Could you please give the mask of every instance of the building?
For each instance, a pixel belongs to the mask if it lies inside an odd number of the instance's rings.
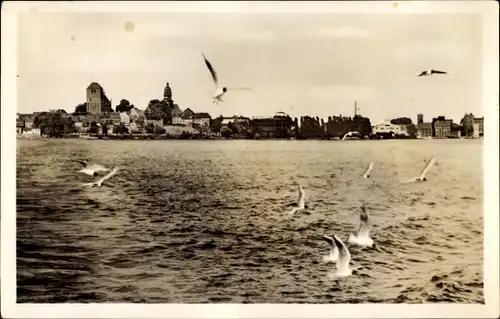
[[[208,113],[195,113],[193,116],[193,124],[195,125],[204,126],[208,126],[210,125],[211,117]]]
[[[484,117],[480,118],[474,118],[473,123],[473,131],[474,136],[483,137],[484,135]]]
[[[422,123],[423,123],[423,114],[419,113],[421,114],[417,114],[417,126]]]
[[[276,138],[281,138],[288,137],[288,133],[290,132],[293,125],[293,122],[289,116],[281,112],[278,112],[273,117],[255,118],[253,120],[253,125],[254,129],[261,137]],[[241,120],[244,121],[244,119]]]
[[[130,123],[130,119],[129,115],[125,112],[120,112],[119,114],[121,123],[128,124]]]
[[[475,138],[483,137],[484,135],[484,117],[480,118],[474,118],[472,122],[472,136]]]
[[[422,122],[417,125],[417,136],[420,138],[425,138],[432,137],[433,130],[432,127],[432,123],[426,123]]]
[[[144,111],[138,109],[134,107],[133,109],[128,112],[128,113],[130,120],[135,121],[145,121],[145,116]]]
[[[438,116],[437,118],[433,118],[432,122],[433,132],[433,137],[438,138],[445,138],[449,136],[450,136],[453,121],[451,119],[447,119],[446,120],[444,116]]]
[[[471,113],[467,114],[465,114],[461,121],[461,125],[463,126],[463,129],[465,136],[472,136],[473,134],[474,115]]]
[[[87,88],[86,92],[87,112],[96,114],[100,114],[103,112],[109,112],[111,109],[111,101],[107,97],[105,93],[103,88],[96,82],[92,82]]]
[[[406,125],[394,124],[391,123],[390,120],[386,120],[382,123],[376,125],[372,127],[372,134],[378,135],[383,134],[392,133],[396,135],[401,135],[408,136],[408,131],[407,133]]]
[[[177,115],[172,117],[172,124],[177,125],[185,125],[185,124],[181,116],[179,115]]]
[[[112,113],[110,113],[109,122],[110,120],[111,124],[116,125],[114,126],[119,126],[121,122],[121,118],[120,113],[114,112]]]

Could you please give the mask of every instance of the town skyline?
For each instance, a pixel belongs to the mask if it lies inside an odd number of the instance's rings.
[[[409,117],[414,121],[417,113],[423,113],[426,119],[443,115],[458,122],[466,112],[483,117],[482,103],[481,18],[472,14],[288,14],[259,14],[260,19],[254,20],[255,14],[237,13],[233,15],[189,13],[133,14],[23,14],[19,16],[18,87],[18,113],[29,113],[53,109],[63,109],[72,113],[76,105],[85,102],[85,87],[94,80],[103,86],[114,107],[124,98],[143,111],[151,99],[161,99],[165,83],[169,82],[174,92],[174,101],[183,109],[189,108],[215,116],[224,115],[270,116],[281,111],[291,116],[314,115],[323,118],[336,114],[353,116],[355,100],[361,114],[376,124],[392,118]],[[230,92],[216,108],[211,102],[213,84],[200,53],[205,53],[219,74],[221,82],[229,86],[249,86],[254,92]],[[417,77],[412,74],[430,68],[443,69],[457,74]],[[50,37],[40,35],[40,24]],[[300,21],[301,29],[292,27]]]

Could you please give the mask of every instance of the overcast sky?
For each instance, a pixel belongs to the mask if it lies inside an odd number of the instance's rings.
[[[293,117],[307,114],[324,118],[338,114],[353,116],[355,99],[361,114],[370,118],[373,125],[387,118],[406,116],[416,121],[416,113],[422,112],[426,121],[438,115],[450,116],[457,123],[466,111],[482,117],[481,16],[469,14],[304,13],[215,13],[139,13],[135,14],[81,13],[68,14],[46,13],[24,13],[19,16],[18,51],[18,112],[25,113],[60,108],[73,112],[75,105],[86,101],[86,88],[93,80],[102,85],[114,106],[124,97],[139,108],[144,110],[151,99],[162,99],[166,81],[170,82],[174,101],[183,109],[189,107],[196,112],[208,112],[213,116],[239,114],[262,117],[282,110]],[[220,82],[228,86],[245,86],[253,88],[254,92],[240,91],[228,93],[217,107],[210,103],[214,85],[200,53],[205,54],[218,73]],[[426,77],[414,77],[414,73],[431,68],[458,73]]]

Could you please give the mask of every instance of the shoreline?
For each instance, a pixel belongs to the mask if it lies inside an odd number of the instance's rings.
[[[272,140],[277,140],[281,141],[285,140],[296,141],[343,141],[339,138],[240,138],[242,137],[229,138],[217,136],[184,136],[186,137],[178,136],[152,135],[110,135],[106,136],[100,135],[69,135],[58,137],[53,137],[34,135],[25,135],[17,134],[15,139],[26,140],[47,140],[68,139],[91,140],[253,140],[257,141],[261,140],[265,141]],[[472,137],[453,137],[441,138],[429,137],[427,138],[385,138],[380,139],[376,138],[360,139],[348,139],[345,141],[363,141],[368,140],[372,141],[401,140],[477,140],[481,140],[485,137],[480,137],[476,138]]]

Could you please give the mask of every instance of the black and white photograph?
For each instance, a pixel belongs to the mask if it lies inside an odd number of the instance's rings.
[[[105,317],[122,318],[276,318],[463,317],[493,318],[499,315],[498,96],[498,3],[493,1],[386,1],[182,2],[178,1],[138,2],[6,2],[2,5],[2,209],[1,233],[2,317],[17,318]]]

